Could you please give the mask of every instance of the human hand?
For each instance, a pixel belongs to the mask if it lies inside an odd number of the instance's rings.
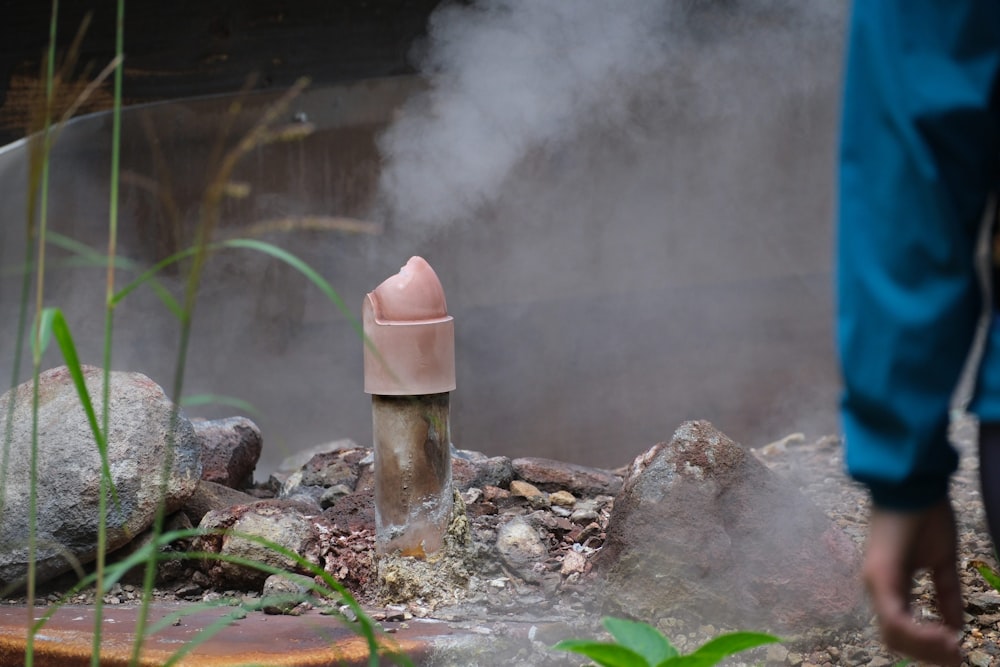
[[[918,512],[907,513],[875,508],[871,516],[863,569],[863,575],[879,624],[883,640],[890,649],[919,660],[957,667],[962,660],[959,644],[959,632],[963,624],[963,608],[956,559],[957,540],[954,516],[950,501],[946,499],[936,505]],[[937,607],[944,623],[918,623],[911,613],[910,596],[913,575],[920,569],[930,570],[937,597]]]

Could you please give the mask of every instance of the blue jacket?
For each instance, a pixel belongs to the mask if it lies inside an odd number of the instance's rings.
[[[975,264],[976,247],[990,193],[996,189],[1000,148],[997,76],[1000,65],[1000,0],[857,0],[851,18],[839,160],[839,198],[837,252],[838,340],[844,387],[841,403],[848,473],[868,486],[877,506],[917,510],[943,498],[958,458],[946,439],[950,401],[970,349],[984,301]],[[1000,422],[1000,325],[990,331],[972,408],[984,420]]]

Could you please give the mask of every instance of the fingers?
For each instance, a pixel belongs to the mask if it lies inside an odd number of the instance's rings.
[[[904,612],[888,617],[879,616],[883,640],[891,650],[935,664],[958,667],[962,662],[958,633],[950,627],[939,624],[917,624],[909,614]]]
[[[936,569],[933,573],[933,579],[937,597],[937,606],[945,624],[953,630],[960,630],[964,624],[964,618],[960,579],[956,569],[953,565]]]
[[[959,665],[962,661],[958,634],[949,618],[946,625],[917,623],[911,615],[908,603],[909,595],[908,587],[900,584],[895,572],[885,572],[878,567],[878,563],[873,564],[867,563],[866,568],[866,578],[869,591],[885,644],[893,651],[940,665]],[[959,596],[957,604],[958,627],[962,620],[961,601]],[[956,573],[954,593],[958,594]],[[949,606],[949,614],[955,610]]]
[[[892,650],[922,660],[942,665],[960,665],[962,660],[958,630],[963,625],[963,607],[954,551],[954,525],[949,503],[919,513],[905,514],[875,510],[871,521],[864,565],[864,578],[886,645]],[[928,567],[931,571],[943,623],[919,623],[913,618],[910,607],[912,576],[920,567]]]

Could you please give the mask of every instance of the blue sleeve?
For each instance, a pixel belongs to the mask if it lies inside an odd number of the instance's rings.
[[[998,128],[995,94],[1000,48],[1000,1],[857,0],[851,18],[839,161],[839,196],[837,254],[837,333],[844,388],[841,404],[848,473],[869,487],[876,505],[903,510],[920,509],[944,497],[958,458],[946,438],[950,402],[974,336],[982,300],[974,257],[985,202],[997,182]]]

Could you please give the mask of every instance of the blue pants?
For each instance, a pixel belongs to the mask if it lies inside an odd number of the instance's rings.
[[[996,191],[1000,162],[1000,106],[996,97],[1000,63],[1000,3],[996,0],[857,0],[852,12],[840,143],[837,257],[837,334],[844,385],[842,412],[848,473],[868,486],[877,505],[897,509],[920,509],[943,498],[958,458],[946,439],[950,401],[971,347],[984,300],[974,258],[989,195]],[[990,332],[972,406],[984,421],[1000,422],[1000,325]]]

